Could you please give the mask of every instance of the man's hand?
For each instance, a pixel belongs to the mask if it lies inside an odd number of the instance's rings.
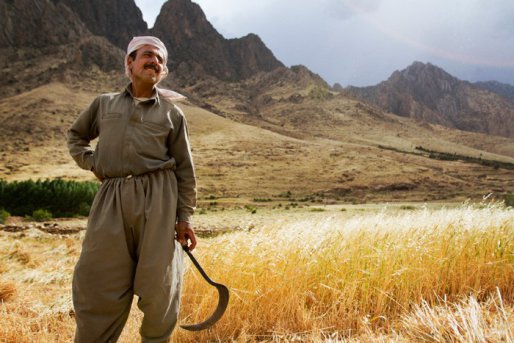
[[[196,241],[196,237],[193,229],[190,223],[184,221],[180,221],[176,224],[175,228],[176,234],[176,240],[183,246],[188,247],[189,251],[192,251],[195,247],[197,243]],[[191,242],[188,246],[188,239]]]

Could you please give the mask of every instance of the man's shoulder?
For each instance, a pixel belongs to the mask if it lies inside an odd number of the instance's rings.
[[[160,97],[170,102],[179,102],[183,101],[187,99],[187,97],[175,91],[164,88],[162,88],[156,87],[157,91]]]
[[[172,119],[182,120],[183,117],[185,117],[184,113],[181,108],[174,103],[166,101],[162,101],[160,106],[163,106],[164,111],[170,115]]]
[[[162,108],[174,118],[177,119],[182,120],[183,117],[185,117],[183,112],[181,108],[176,104],[183,102],[187,100],[187,97],[177,92],[170,90],[162,88],[157,88],[159,98],[159,102]]]

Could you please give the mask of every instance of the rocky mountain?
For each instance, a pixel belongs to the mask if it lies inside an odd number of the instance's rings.
[[[191,77],[200,78],[205,74],[216,77],[221,80],[234,81],[241,80],[262,71],[270,71],[283,65],[264,44],[258,36],[250,34],[242,38],[227,40],[210,24],[200,6],[188,0],[169,0],[163,6],[153,28],[150,32],[164,41],[169,51],[169,66],[171,70],[190,79]]]
[[[115,70],[122,71],[123,52],[111,44],[106,38],[93,35],[75,12],[62,2],[46,0],[18,0],[12,1],[0,0],[0,17],[2,24],[0,35],[0,77],[3,81],[0,87],[0,97],[16,94],[29,90],[55,80],[71,80],[79,78],[90,78],[95,75],[95,69],[106,73]]]
[[[87,77],[91,67],[106,71],[122,71],[123,52],[132,36],[149,34],[159,36],[168,47],[170,57],[168,66],[173,76],[171,81],[175,87],[190,84],[202,79],[211,78],[227,81],[239,81],[261,72],[265,72],[284,67],[274,56],[257,35],[252,34],[236,39],[226,39],[209,23],[200,7],[189,0],[169,0],[163,6],[153,29],[148,29],[134,0],[94,0],[90,1],[68,0],[0,0],[0,18],[3,24],[0,33],[0,77],[8,83],[0,87],[0,96],[12,94],[39,86],[55,79],[59,79],[71,74],[75,77]]]
[[[161,38],[169,50],[169,69],[176,74],[175,78],[182,78],[190,81],[211,76],[221,80],[237,81],[251,76],[262,71],[270,71],[283,65],[265,45],[257,35],[252,34],[236,39],[225,39],[208,21],[200,6],[189,0],[169,0],[163,5],[153,28],[149,29],[142,17],[142,13],[133,0],[94,0],[90,1],[68,0],[53,0],[65,4],[77,14],[86,26],[94,35],[106,37],[111,43],[124,50],[132,36],[150,34]]]
[[[496,81],[487,81],[483,82],[476,82],[473,84],[483,89],[485,89],[503,96],[508,99],[512,102],[514,103],[514,86]]]
[[[365,87],[349,87],[345,89],[345,93],[378,106],[384,110],[399,115],[462,130],[478,132],[514,138],[514,104],[502,96],[474,85],[468,82],[459,80],[438,67],[428,63],[416,62],[402,71],[396,71],[385,81],[375,86]]]
[[[85,25],[92,34],[106,38],[113,44],[124,50],[125,50],[128,42],[135,36],[147,33],[148,29],[147,23],[143,19],[142,13],[133,0],[90,0],[86,1],[78,0],[52,0],[56,3],[65,5],[75,13]]]
[[[48,0],[20,0],[12,1],[2,0],[0,3],[0,18],[1,22],[0,41],[0,48],[44,48],[72,43],[85,37],[89,34],[88,30],[78,18],[76,14],[65,5],[58,3],[56,4]]]

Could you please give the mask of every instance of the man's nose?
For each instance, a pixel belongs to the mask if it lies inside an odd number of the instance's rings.
[[[158,65],[159,63],[159,59],[157,55],[153,55],[149,58],[150,62],[152,62]]]

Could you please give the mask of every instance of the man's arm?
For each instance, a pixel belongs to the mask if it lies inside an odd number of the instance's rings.
[[[97,113],[99,104],[99,100],[97,97],[86,110],[82,112],[72,125],[68,131],[67,139],[67,143],[70,154],[76,162],[78,166],[86,170],[93,170],[94,162],[93,156],[94,152],[90,144],[91,140],[95,139],[99,134],[97,122]]]
[[[173,133],[168,140],[168,149],[171,157],[175,159],[176,165],[175,174],[177,179],[178,191],[177,214],[177,223],[175,227],[176,234],[176,238],[182,246],[187,246],[189,250],[193,250],[197,243],[194,231],[190,221],[196,206],[196,179],[190,144],[187,129],[187,124],[184,116],[178,107],[175,107],[180,114],[179,119],[174,125]],[[188,246],[188,240],[191,242]]]
[[[196,206],[196,178],[190,145],[188,136],[186,120],[181,111],[176,107],[180,114],[179,119],[175,122],[173,131],[168,140],[168,148],[170,156],[174,158],[176,163],[175,175],[177,179],[178,188],[177,221],[190,222],[190,218],[193,214]]]

